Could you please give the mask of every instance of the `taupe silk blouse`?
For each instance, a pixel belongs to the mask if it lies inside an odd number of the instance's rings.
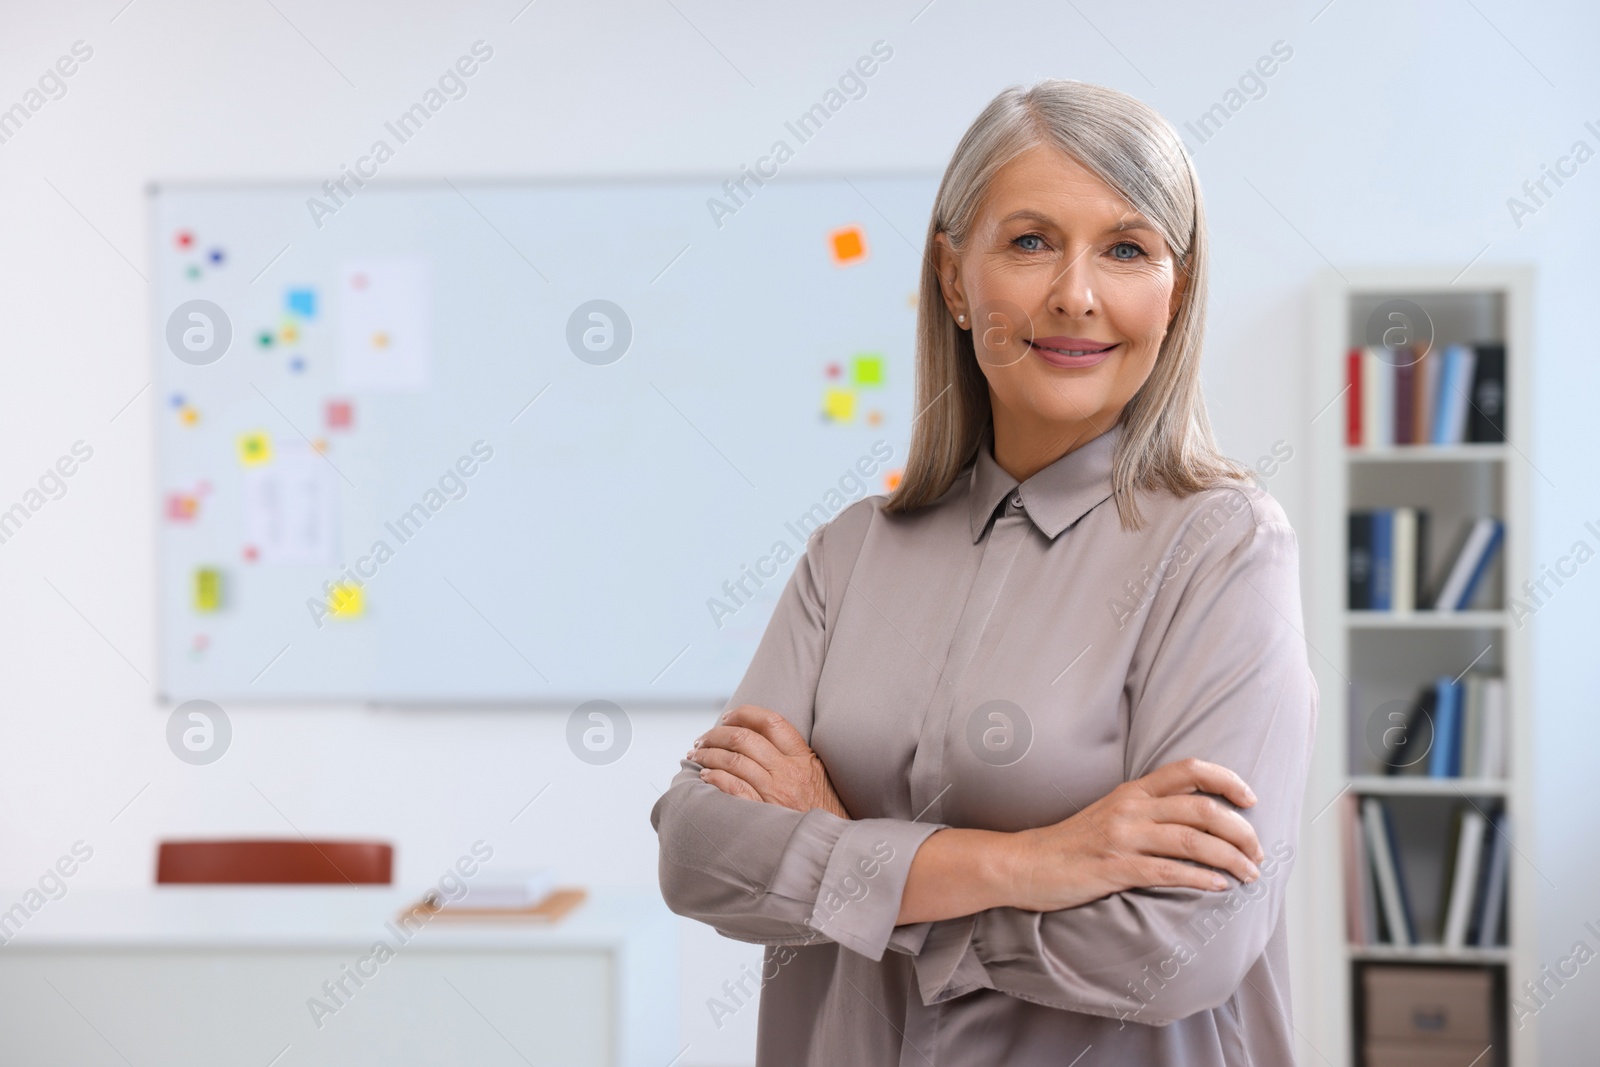
[[[859,500],[812,533],[729,707],[750,703],[780,711],[819,754],[851,819],[732,797],[703,782],[688,759],[653,808],[662,892],[669,907],[738,940],[766,945],[758,1015],[758,1066],[1000,1065],[1285,1066],[1294,1064],[1284,908],[1319,700],[1303,636],[1297,539],[1279,504],[1256,483],[1190,494],[1140,493],[1144,528],[1124,532],[1111,493],[1111,462],[1120,424],[1018,484],[993,460],[991,428],[974,461],[939,500],[908,515],[885,514],[882,495]],[[1259,799],[1243,811],[1267,854],[1259,880],[1218,891],[1171,888],[1126,890],[1075,908],[1039,913],[1004,906],[949,920],[896,926],[907,869],[922,840],[943,826],[1013,831],[1061,822],[1124,782],[1191,755],[1239,772]],[[726,1009],[758,993],[747,979]]]

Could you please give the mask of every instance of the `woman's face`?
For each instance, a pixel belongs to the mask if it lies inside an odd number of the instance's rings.
[[[952,316],[963,315],[990,392],[998,453],[1001,442],[1026,453],[1076,445],[1107,430],[1150,373],[1181,295],[1175,258],[1160,233],[1120,195],[1069,156],[1050,146],[1037,146],[996,173],[982,201],[965,249],[957,255],[943,232],[936,237],[936,256],[945,301]]]

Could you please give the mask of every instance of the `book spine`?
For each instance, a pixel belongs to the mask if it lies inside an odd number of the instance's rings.
[[[1409,356],[1409,348],[1403,348],[1396,351],[1393,358],[1402,361],[1395,364],[1393,369],[1395,390],[1394,403],[1394,442],[1398,445],[1408,445],[1414,443],[1412,432],[1412,422],[1416,368],[1414,363],[1404,362]]]
[[[1348,517],[1348,609],[1353,610],[1365,610],[1371,608],[1372,556],[1372,524],[1370,512],[1351,512]]]
[[[1503,538],[1504,524],[1497,519],[1491,519],[1493,526],[1485,544],[1474,563],[1459,601],[1459,608],[1464,609],[1469,606],[1487,569]]]
[[[1373,512],[1373,537],[1371,598],[1370,609],[1387,612],[1392,609],[1393,552],[1393,510],[1381,509]]]
[[[1474,345],[1475,365],[1470,394],[1472,402],[1468,420],[1468,440],[1475,443],[1500,443],[1505,441],[1506,386],[1505,373],[1505,346],[1501,344]]]
[[[1351,447],[1359,447],[1363,444],[1362,431],[1362,357],[1360,348],[1351,348],[1347,354],[1346,363],[1347,394],[1346,401],[1346,446]]]

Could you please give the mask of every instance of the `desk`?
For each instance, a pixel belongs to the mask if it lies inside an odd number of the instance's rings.
[[[677,923],[658,898],[596,894],[554,926],[433,918],[403,938],[388,924],[417,897],[385,887],[285,887],[166,887],[120,892],[75,889],[34,913],[0,950],[1,1062],[39,1067],[238,1065],[273,1067],[396,1065],[663,1067],[678,1054]],[[21,899],[21,892],[5,892],[0,906]]]

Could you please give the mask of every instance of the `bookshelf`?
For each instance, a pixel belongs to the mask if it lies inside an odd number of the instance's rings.
[[[1528,631],[1508,607],[1528,575],[1530,528],[1530,391],[1532,268],[1479,264],[1463,274],[1458,266],[1327,271],[1318,279],[1314,315],[1311,436],[1315,501],[1307,578],[1308,638],[1322,700],[1302,833],[1308,849],[1304,888],[1308,1024],[1302,1032],[1316,1051],[1310,1061],[1363,1067],[1363,968],[1415,964],[1487,971],[1492,975],[1493,1048],[1474,1067],[1534,1067],[1537,1027],[1515,1025],[1509,998],[1537,971],[1535,928],[1537,876],[1524,857],[1531,830],[1531,718]],[[1374,344],[1372,321],[1388,318],[1396,300],[1408,302],[1426,313],[1419,329],[1432,331],[1430,358],[1449,344],[1502,343],[1505,347],[1505,443],[1347,445],[1347,352]],[[1503,540],[1465,610],[1393,612],[1349,609],[1348,564],[1350,511],[1410,507],[1428,510],[1426,580],[1433,587],[1450,561],[1463,522],[1489,514],[1503,522]],[[1506,760],[1504,776],[1431,777],[1387,774],[1372,747],[1371,718],[1438,676],[1469,671],[1504,678]],[[1341,808],[1349,796],[1378,798],[1393,814],[1396,844],[1416,914],[1416,944],[1353,944],[1348,935],[1346,889],[1349,842]],[[1446,947],[1439,941],[1451,872],[1452,814],[1468,805],[1507,812],[1509,841],[1503,944]]]

